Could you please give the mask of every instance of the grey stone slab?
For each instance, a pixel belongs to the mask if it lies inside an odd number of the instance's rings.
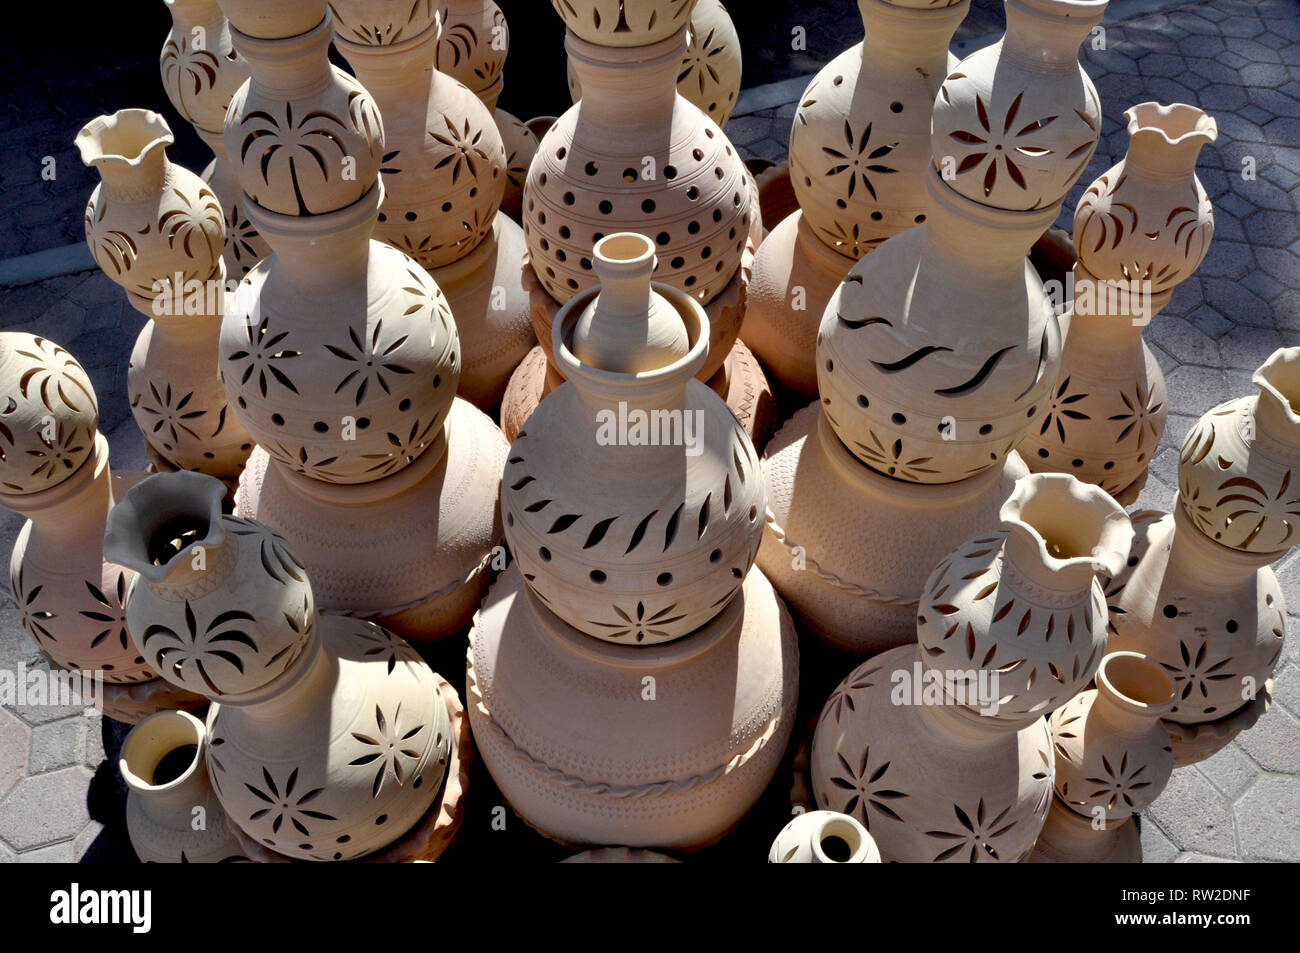
[[[22,780],[0,804],[0,839],[16,850],[21,851],[74,838],[89,821],[85,794],[92,774],[83,767],[73,767]]]
[[[1166,378],[1170,411],[1198,416],[1209,408],[1227,399],[1229,395],[1226,376],[1221,369],[1208,367],[1182,366],[1173,370]]]
[[[1236,803],[1235,812],[1242,853],[1247,858],[1286,862],[1300,861],[1300,778],[1292,777],[1264,776]]]
[[[28,775],[34,775],[71,766],[80,762],[80,754],[83,749],[86,719],[83,715],[70,717],[35,727],[31,731],[28,754]]]
[[[1206,278],[1202,280],[1206,303],[1218,310],[1225,318],[1237,324],[1265,327],[1275,327],[1271,310],[1267,302],[1239,283],[1220,279]]]
[[[1237,852],[1231,811],[1228,802],[1209,781],[1191,766],[1174,770],[1167,788],[1148,810],[1168,838],[1179,850],[1192,851],[1221,856],[1235,856]]]
[[[1171,861],[1178,855],[1178,848],[1148,816],[1143,818],[1140,833],[1143,863],[1166,863]]]
[[[770,134],[771,126],[771,120],[760,116],[747,115],[732,118],[728,121],[725,131],[732,143],[738,146],[744,146],[756,141]]]
[[[1274,703],[1252,728],[1239,735],[1236,740],[1243,750],[1266,771],[1290,774],[1300,774],[1300,721],[1280,705]]]
[[[1235,744],[1229,744],[1211,757],[1197,764],[1195,768],[1208,778],[1215,787],[1230,801],[1235,801],[1251,787],[1261,775],[1259,767]]]
[[[56,844],[18,853],[14,858],[17,863],[55,863],[66,864],[75,863],[78,858],[72,840],[66,840]]]
[[[1274,703],[1283,705],[1291,714],[1300,717],[1300,665],[1286,663],[1274,674]]]
[[[8,710],[0,708],[0,798],[4,797],[24,775],[27,762],[30,730],[27,726]]]
[[[1233,858],[1220,857],[1194,852],[1185,852],[1179,854],[1174,860],[1175,863],[1232,864],[1241,862]]]
[[[1283,336],[1277,331],[1272,329],[1243,326],[1237,326],[1227,333],[1218,342],[1225,367],[1253,372],[1279,348],[1284,346]]]
[[[1276,298],[1285,294],[1292,293],[1289,289],[1260,270],[1254,270],[1241,280],[1243,285],[1264,300],[1274,304]],[[1284,327],[1278,316],[1276,305],[1274,306],[1274,318],[1279,327]]]
[[[1254,266],[1254,259],[1250,245],[1243,242],[1224,240],[1212,241],[1210,248],[1200,266],[1199,271],[1202,276],[1224,278],[1230,280],[1237,280],[1245,276]]]

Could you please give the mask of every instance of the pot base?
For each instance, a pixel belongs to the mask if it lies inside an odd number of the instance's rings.
[[[1043,828],[1032,852],[1026,859],[1025,863],[1142,863],[1142,853],[1140,836],[1135,819],[1129,816],[1122,823],[1099,830],[1093,829],[1091,820],[1074,812],[1054,797]]]

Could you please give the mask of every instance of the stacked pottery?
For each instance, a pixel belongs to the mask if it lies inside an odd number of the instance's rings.
[[[243,194],[237,177],[227,157],[223,135],[225,113],[235,92],[248,79],[249,67],[233,46],[228,23],[216,0],[164,0],[174,21],[160,55],[160,69],[164,88],[174,108],[192,124],[215,158],[202,175],[225,213],[223,256],[227,275],[240,278],[271,251],[243,211]]]
[[[1194,106],[1148,102],[1126,110],[1130,143],[1126,157],[1093,182],[1080,201],[1074,217],[1074,242],[1079,258],[1073,272],[1072,305],[1061,320],[1066,337],[1059,380],[1047,412],[1018,448],[1030,469],[1063,471],[1100,485],[1126,504],[1135,501],[1163,432],[1167,412],[1165,380],[1155,358],[1142,339],[1142,329],[1167,304],[1175,287],[1195,270],[1207,252],[1213,232],[1213,213],[1209,198],[1194,172],[1199,149],[1217,137],[1216,121]]]
[[[774,775],[790,735],[797,696],[797,652],[793,625],[769,584],[751,565],[760,539],[764,496],[755,448],[721,400],[694,376],[708,355],[708,318],[692,295],[651,281],[655,243],[639,234],[617,233],[595,244],[593,265],[601,284],[572,298],[557,318],[553,345],[569,380],[546,397],[512,446],[502,481],[502,506],[514,564],[492,588],[471,631],[467,681],[476,746],[507,800],[527,824],[565,844],[694,849],[715,842],[742,818]]]
[[[226,141],[248,200],[245,208],[275,252],[246,276],[229,303],[221,332],[219,365],[232,410],[259,444],[241,478],[236,511],[281,531],[312,574],[321,607],[378,620],[403,635],[433,639],[464,630],[487,585],[491,555],[500,538],[494,486],[507,446],[490,419],[454,395],[461,372],[460,340],[444,295],[420,264],[396,248],[370,239],[385,195],[378,175],[388,155],[378,106],[358,82],[328,62],[332,19],[323,1],[269,6],[242,0],[223,0],[236,44],[250,65],[252,79],[236,93],[227,117]],[[430,41],[422,31],[413,42]]]
[[[947,50],[951,37],[969,9],[969,0],[929,6],[905,0],[858,0],[867,38],[827,63],[804,91],[795,113],[790,138],[790,179],[800,208],[773,227],[759,248],[749,289],[743,338],[773,377],[788,388],[808,398],[817,396],[816,334],[829,298],[854,263],[886,239],[927,219],[926,168],[930,155],[930,115],[940,84],[956,61]]]
[[[506,184],[502,205],[512,217],[517,218],[527,171],[538,146],[537,136],[515,116],[496,105],[504,86],[503,68],[508,54],[509,30],[504,15],[494,0],[443,0],[444,18],[442,35],[438,46],[437,65],[439,70],[456,79],[474,92],[493,115],[504,145],[507,159]]]
[[[1175,682],[1178,696],[1166,717],[1178,765],[1194,763],[1214,753],[1258,718],[1268,700],[1268,683],[1280,657],[1286,628],[1286,609],[1281,588],[1271,567],[1296,544],[1295,521],[1300,512],[1297,473],[1300,455],[1300,347],[1277,350],[1253,375],[1260,393],[1226,402],[1205,413],[1184,439],[1179,464],[1179,489],[1171,514],[1141,513],[1135,558],[1109,589],[1111,651],[1136,651],[1159,663]]]
[[[374,236],[403,251],[430,272],[456,316],[462,356],[458,394],[485,411],[495,411],[510,375],[535,342],[519,272],[525,251],[522,230],[499,209],[506,180],[506,156],[492,116],[470,89],[435,68],[441,26],[435,5],[400,2],[340,2],[333,3],[335,43],[378,106],[384,122],[383,199]],[[394,27],[394,14],[424,14]]]
[[[103,180],[91,195],[85,213],[85,238],[101,271],[126,290],[131,305],[150,319],[137,337],[128,366],[127,388],[132,414],[143,435],[156,469],[193,469],[229,481],[236,480],[253,446],[251,437],[231,412],[217,372],[217,348],[225,302],[223,248],[226,229],[217,195],[198,176],[169,162],[164,148],[175,140],[164,118],[152,111],[129,109],[95,119],[79,132],[76,142],[84,163],[98,170]]]
[[[1175,704],[1174,680],[1157,663],[1137,653],[1117,652],[1105,655],[1096,674],[1096,688],[1084,691],[1052,714],[1049,724],[1055,755],[1055,800],[1030,861],[1040,862],[1135,862],[1141,860],[1141,847],[1134,817],[1158,798],[1170,778],[1175,763],[1169,735],[1160,720]]]
[[[800,864],[881,863],[880,853],[867,830],[852,816],[831,811],[812,811],[800,813],[786,825],[774,841],[769,851],[768,862],[781,864],[796,863]]]
[[[866,826],[886,861],[1014,862],[1024,858],[1032,848],[1052,804],[1053,750],[1044,718],[1087,685],[1100,664],[1106,637],[1105,603],[1099,576],[1116,573],[1128,555],[1133,530],[1120,507],[1098,488],[1064,475],[1035,475],[1022,479],[1002,510],[1004,530],[969,540],[936,567],[926,584],[917,618],[918,646],[902,646],[883,652],[852,671],[826,702],[814,736],[811,763],[817,807],[851,814]]]
[[[1046,411],[1060,361],[1060,331],[1042,282],[1025,254],[1056,218],[1063,197],[1096,145],[1101,116],[1094,88],[1077,63],[1077,48],[1100,17],[1105,0],[1007,0],[1007,36],[966,59],[943,83],[934,102],[925,222],[886,239],[853,267],[829,299],[817,337],[818,404],[800,411],[774,437],[764,461],[771,512],[759,564],[811,632],[837,647],[862,656],[912,640],[916,603],[926,574],[957,542],[995,524],[998,508],[1027,467],[1013,450]],[[973,141],[995,113],[999,132],[986,132],[987,149],[981,153]],[[1069,169],[1042,156],[1071,153]],[[1018,158],[1006,157],[1005,138]]]
[[[202,475],[185,472],[152,476],[131,489],[109,517],[103,545],[109,556],[136,571],[127,606],[127,624],[146,656],[168,681],[212,699],[203,759],[221,807],[247,836],[275,851],[298,859],[327,861],[357,858],[391,844],[418,823],[440,795],[451,745],[449,716],[434,674],[407,643],[373,624],[338,616],[318,616],[308,575],[283,538],[262,524],[221,513],[222,484]]]
[[[630,228],[651,236],[658,256],[656,279],[698,299],[710,317],[709,357],[698,372],[734,408],[767,388],[756,366],[732,358],[741,323],[753,246],[761,230],[754,183],[735,149],[715,123],[676,91],[676,78],[687,43],[685,22],[693,2],[651,3],[632,8],[601,3],[556,3],[567,27],[566,50],[582,84],[583,97],[548,129],[530,168],[524,192],[523,224],[529,252],[533,324],[549,364],[547,377],[513,382],[503,406],[503,419],[526,420],[540,397],[563,381],[563,371],[548,348],[557,309],[576,294],[595,286],[592,248],[603,236]]]

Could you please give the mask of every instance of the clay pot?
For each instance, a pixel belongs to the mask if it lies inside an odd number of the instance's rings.
[[[1142,339],[1142,329],[1167,303],[1175,286],[1193,272],[1205,255],[1213,230],[1213,212],[1208,198],[1194,171],[1200,147],[1216,138],[1215,121],[1192,106],[1143,103],[1128,110],[1130,145],[1126,157],[1096,180],[1084,194],[1075,213],[1074,232],[1080,260],[1074,269],[1074,302],[1062,325],[1066,335],[1059,382],[1047,413],[1019,448],[1032,469],[1063,471],[1100,485],[1126,503],[1134,499],[1162,435],[1167,412],[1165,379],[1155,358]]]
[[[568,30],[588,43],[614,47],[642,47],[667,39],[686,26],[693,12],[696,0],[657,0],[628,4],[623,0],[552,0],[552,5],[563,19]]]
[[[492,587],[471,631],[467,678],[468,705],[477,748],[502,793],[518,815],[545,836],[575,848],[620,842],[629,846],[691,851],[717,841],[744,817],[778,770],[792,729],[797,699],[797,646],[793,625],[763,575],[751,570],[741,590],[712,620],[689,636],[663,645],[615,645],[563,624],[528,588],[518,567],[513,565]],[[647,690],[656,692],[653,704],[643,700]]]
[[[1081,692],[1093,678],[1105,652],[1107,614],[1102,582],[1124,568],[1134,533],[1125,511],[1101,489],[1064,474],[1035,474],[1021,479],[1000,511],[1002,530],[965,541],[935,568],[925,585],[917,619],[917,638],[930,668],[949,676],[944,689],[957,692],[953,703],[978,704],[986,717],[1019,726],[1038,720]],[[988,671],[997,674],[989,695],[975,684],[976,674]]]
[[[1032,852],[1026,859],[1026,863],[1140,863],[1142,859],[1141,838],[1133,817],[1098,829],[1093,826],[1093,820],[1077,814],[1064,804],[1059,797],[1054,797],[1044,825]]]
[[[948,51],[950,40],[969,9],[969,0],[950,0],[925,8],[883,0],[857,0],[867,38],[836,57],[819,72],[802,94],[790,135],[790,177],[806,222],[818,238],[843,256],[856,260],[888,237],[925,221],[928,203],[925,184],[930,148],[930,116],[940,84],[957,61]]]
[[[852,815],[866,826],[886,862],[1017,862],[1028,856],[1042,827],[1052,799],[1052,750],[1046,722],[1040,718],[1018,729],[1004,720],[983,717],[970,707],[944,704],[941,691],[929,703],[916,696],[927,662],[916,646],[901,646],[877,655],[850,673],[826,702],[814,738],[812,753],[813,784],[818,807]]]
[[[1260,394],[1227,401],[1204,414],[1184,439],[1179,464],[1179,498],[1184,511],[1198,530],[1222,546],[1275,559],[1298,542],[1295,521],[1300,512],[1300,494],[1290,488],[1294,482],[1300,490],[1300,395],[1300,346],[1277,350],[1251,377]]]
[[[831,298],[821,322],[817,344],[818,388],[827,418],[844,444],[863,462],[890,477],[917,483],[950,483],[999,465],[1046,410],[1060,361],[1060,330],[1040,279],[1024,255],[1057,215],[1059,203],[1024,211],[996,210],[956,194],[932,168],[928,173],[929,217],[926,223],[894,236],[853,267]]]
[[[128,627],[168,681],[212,698],[207,763],[220,803],[246,833],[279,852],[304,859],[339,860],[368,854],[402,836],[428,810],[444,778],[450,741],[449,718],[432,673],[408,644],[375,625],[335,616],[317,617],[308,576],[283,539],[265,526],[221,513],[222,484],[205,476],[183,472],[153,476],[132,488],[110,516],[105,535],[105,552],[138,572],[127,607]]]
[[[1097,671],[1097,687],[1080,693],[1052,714],[1049,724],[1056,756],[1054,785],[1057,795],[1071,810],[1090,819],[1099,815],[1108,824],[1141,812],[1161,794],[1171,775],[1175,761],[1167,732],[1160,720],[1172,709],[1176,696],[1174,681],[1159,664],[1136,653],[1117,652],[1106,655]]]
[[[595,284],[590,251],[601,236],[631,229],[652,236],[661,260],[655,278],[707,303],[722,293],[739,270],[749,231],[758,212],[743,162],[716,124],[676,92],[675,80],[686,43],[684,28],[635,48],[594,45],[571,30],[565,43],[584,88],[584,98],[556,121],[543,137],[525,184],[523,220],[532,265],[549,296],[561,304]]]
[[[649,280],[654,266],[654,243],[644,236],[622,232],[598,241],[592,256],[601,285],[572,298],[555,321],[553,348],[568,380],[543,400],[513,444],[502,479],[502,506],[510,548],[532,590],[552,612],[583,633],[623,644],[650,644],[676,639],[704,625],[738,591],[758,549],[765,501],[757,454],[737,421],[716,394],[692,377],[708,355],[707,317],[692,296]],[[575,464],[589,479],[572,481]]]
[[[155,713],[138,724],[127,736],[123,744],[119,768],[128,790],[126,806],[127,831],[138,859],[147,863],[220,863],[246,860],[238,843],[229,830],[223,810],[210,783],[206,763],[208,739],[204,723],[187,712],[179,711]]]
[[[502,211],[513,220],[518,221],[521,217],[523,188],[529,168],[539,146],[539,140],[529,127],[507,111],[497,108],[494,115],[506,154],[506,187],[502,202]]]
[[[931,133],[933,162],[949,186],[970,200],[1001,209],[1027,210],[1055,206],[1081,175],[1096,148],[1101,128],[1101,106],[1094,86],[1078,62],[1079,48],[1103,16],[1108,0],[1006,0],[1007,28],[1001,40],[964,58],[945,79],[934,102]]]
[[[499,96],[504,82],[503,71],[509,48],[509,29],[504,15],[495,0],[443,0],[444,17],[437,53],[437,69],[466,86],[491,109]]]
[[[326,0],[218,0],[232,27],[253,38],[273,39],[293,37],[307,33],[322,22],[327,12]],[[342,0],[335,0],[336,5],[343,6]]]
[[[799,863],[822,864],[851,863],[881,863],[881,858],[874,841],[864,827],[850,815],[829,811],[812,811],[799,814],[786,825],[774,841],[768,855],[768,863]]]
[[[492,421],[465,401],[454,400],[443,428],[435,435],[431,447],[410,466],[385,479],[368,483],[344,485],[321,482],[272,463],[263,449],[255,450],[244,472],[236,499],[236,514],[267,524],[286,539],[308,569],[319,605],[330,612],[345,613],[375,621],[404,638],[430,640],[465,632],[496,570],[505,562],[501,520],[497,506],[498,484],[509,446]]]
[[[1014,451],[1002,464],[956,484],[926,485],[891,479],[861,464],[835,435],[818,403],[798,411],[770,440],[763,466],[769,509],[766,529],[756,562],[786,600],[800,624],[819,639],[861,658],[915,639],[918,601],[927,577],[937,563],[964,539],[997,529],[1000,508],[1027,469]],[[882,541],[879,545],[862,546],[863,539]]]

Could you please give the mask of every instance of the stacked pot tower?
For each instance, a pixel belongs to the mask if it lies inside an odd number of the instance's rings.
[[[566,845],[692,849],[712,843],[738,823],[771,780],[789,740],[797,698],[797,648],[792,622],[769,583],[752,564],[761,537],[764,493],[757,453],[739,423],[715,392],[695,378],[709,357],[709,320],[696,297],[666,284],[653,283],[655,240],[633,233],[614,233],[597,242],[591,256],[599,285],[578,293],[559,311],[552,344],[568,380],[545,398],[512,446],[501,484],[506,533],[515,562],[490,591],[471,633],[466,687],[476,746],[508,801],[527,823]]]
[[[1097,144],[1102,119],[1096,90],[1078,63],[1078,47],[1102,16],[1106,0],[1007,0],[1007,32],[1001,41],[966,58],[943,82],[934,102],[925,222],[884,241],[854,266],[830,298],[816,338],[819,403],[798,412],[773,439],[765,464],[771,513],[759,563],[812,632],[834,645],[862,656],[912,640],[918,598],[926,573],[958,541],[996,523],[997,510],[1027,469],[1014,449],[1047,410],[1060,363],[1061,333],[1043,284],[1025,254],[1057,216],[1065,193],[1081,173]]]
[[[504,462],[505,442],[489,418],[455,395],[462,367],[459,337],[446,298],[421,264],[397,248],[370,239],[385,199],[380,174],[388,151],[378,104],[359,83],[327,61],[333,21],[325,2],[267,5],[244,0],[224,0],[234,42],[250,66],[250,79],[233,98],[224,133],[229,156],[236,157],[246,211],[274,252],[244,278],[226,310],[219,346],[219,365],[232,410],[258,444],[241,479],[236,511],[281,531],[311,574],[321,608],[377,619],[412,638],[439,637],[464,628],[486,587],[493,547],[499,539],[494,482]]]
[[[533,357],[517,372],[503,406],[502,421],[508,437],[514,437],[543,394],[563,381],[563,371],[550,351],[551,331],[558,308],[596,283],[591,248],[603,237],[629,228],[650,235],[659,259],[655,278],[690,295],[705,307],[710,319],[710,354],[699,372],[753,430],[766,385],[752,355],[737,345],[754,245],[761,233],[756,187],[740,157],[715,122],[677,92],[676,79],[687,44],[687,22],[694,4],[691,0],[664,0],[628,6],[596,0],[573,3],[561,0],[555,6],[567,25],[566,48],[585,94],[555,122],[543,138],[525,184],[522,215],[529,253],[533,324],[548,361],[545,368]]]

